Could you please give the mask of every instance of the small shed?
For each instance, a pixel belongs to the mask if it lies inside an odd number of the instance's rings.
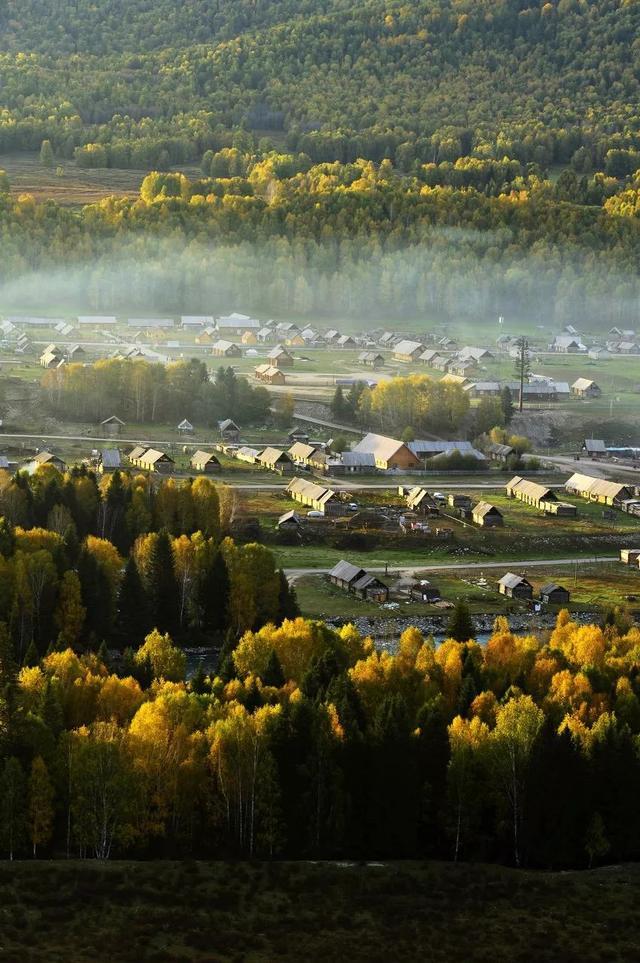
[[[348,591],[356,581],[367,574],[365,570],[345,560],[340,560],[329,573],[330,581],[335,585]]]
[[[185,417],[177,426],[177,431],[183,435],[192,434],[194,431],[194,427]]]
[[[169,455],[161,451],[151,448],[145,450],[137,459],[137,465],[141,468],[150,472],[156,472],[162,474],[170,473],[174,466],[174,461]]]
[[[220,470],[220,462],[214,453],[199,450],[195,452],[190,461],[190,465],[193,470],[204,473],[212,473]]]
[[[497,507],[487,502],[481,501],[472,508],[472,517],[474,522],[479,525],[485,527],[499,527],[503,526],[504,522],[503,516]]]
[[[121,419],[114,415],[113,415],[103,420],[100,424],[100,430],[102,434],[108,437],[115,437],[119,435],[125,424]]]
[[[570,603],[570,592],[565,588],[552,581],[542,587],[540,591],[540,601],[546,604],[563,605]]]
[[[426,603],[433,603],[438,601],[442,598],[439,589],[434,585],[427,581],[421,581],[413,584],[410,588],[410,598],[414,601],[418,601]]]
[[[449,507],[456,508],[464,512],[471,510],[472,502],[470,496],[461,493],[451,492],[447,496],[447,503]]]
[[[239,427],[233,420],[228,418],[218,423],[218,426],[221,438],[226,441],[233,442],[238,442],[240,438],[240,431]]]
[[[626,548],[620,550],[620,561],[627,565],[638,565],[640,558],[640,549],[630,549]]]
[[[602,393],[600,386],[593,380],[582,377],[576,380],[571,386],[571,395],[575,397],[584,398],[599,398]]]
[[[300,528],[302,523],[299,515],[294,510],[290,510],[279,517],[277,524],[277,529],[295,530]]]
[[[282,450],[269,446],[262,451],[257,460],[262,467],[281,474],[294,472],[294,464],[288,453]]]
[[[287,437],[291,443],[300,442],[306,444],[309,442],[309,434],[304,428],[296,427],[289,432]]]
[[[518,575],[514,573],[506,573],[499,581],[499,593],[508,597],[516,599],[529,600],[533,599],[533,588],[530,582],[523,576]]]

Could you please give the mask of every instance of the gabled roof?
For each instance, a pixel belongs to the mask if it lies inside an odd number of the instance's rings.
[[[369,433],[354,447],[353,451],[360,452],[370,453],[374,455],[376,459],[388,461],[402,448],[406,446],[402,441],[373,433]]]
[[[232,429],[239,430],[238,425],[231,419],[228,418],[218,423],[219,430],[223,430]]]
[[[302,442],[296,442],[288,449],[288,453],[293,459],[302,460],[310,457],[316,452],[316,447]]]
[[[287,453],[279,449],[272,447],[266,447],[259,456],[258,459],[262,464],[270,465],[274,465],[283,460],[286,462],[292,461]]]
[[[103,420],[100,424],[103,426],[110,424],[118,424],[124,427],[125,423],[121,419],[114,415],[112,415]]]
[[[494,506],[487,502],[481,501],[472,508],[473,515],[477,515],[481,517],[484,517],[489,514],[496,514],[500,516],[503,515],[496,506]]]
[[[593,380],[582,377],[579,377],[570,387],[575,390],[586,390],[592,387],[597,387],[596,383]]]
[[[606,448],[604,440],[600,439],[585,439],[583,446],[587,453],[606,453]]]
[[[329,573],[331,577],[337,578],[343,581],[350,583],[366,574],[365,570],[345,560],[340,560]]]
[[[178,429],[189,430],[193,430],[193,425],[185,418],[179,423],[177,427]]]
[[[394,346],[394,354],[403,354],[407,355],[415,353],[424,349],[424,345],[417,341],[407,340],[403,340]]]
[[[520,585],[526,585],[530,587],[529,581],[523,576],[518,575],[514,573],[507,573],[499,580],[499,584],[506,586],[504,587],[514,588]]]
[[[341,454],[341,462],[344,466],[351,467],[375,467],[375,455],[370,452],[346,451]]]
[[[121,457],[119,449],[105,449],[100,451],[100,461],[103,467],[113,469],[120,468],[121,464]]]
[[[507,483],[506,488],[518,491],[532,498],[539,500],[557,500],[554,492],[548,487],[533,481],[525,479],[520,476],[515,476]]]
[[[212,463],[217,464],[220,462],[214,453],[197,450],[191,458],[191,464],[205,464]]]
[[[213,344],[212,348],[213,350],[224,351],[235,348],[238,349],[238,346],[233,342],[223,339],[219,339]]]
[[[492,443],[487,446],[487,450],[490,454],[494,454],[503,457],[507,457],[511,455],[514,451],[513,447],[504,444],[496,443]]]
[[[631,486],[620,483],[609,481],[580,473],[574,473],[565,484],[566,490],[573,490],[583,493],[604,497],[617,498],[623,493],[629,490]]]
[[[556,590],[567,591],[563,587],[554,582],[550,582],[541,587],[540,592],[541,595],[550,594]]]
[[[284,523],[289,521],[293,521],[300,525],[300,517],[295,510],[290,510],[281,515],[278,520],[277,524],[280,525]]]
[[[279,344],[272,348],[268,355],[269,358],[275,358],[283,356],[291,356],[287,349],[283,345]]]
[[[145,452],[147,450],[145,446],[135,446],[128,454],[127,456],[129,460],[136,460],[140,458]]]
[[[374,575],[365,573],[352,584],[352,587],[357,590],[362,590],[373,584],[378,584],[386,589],[386,586]]]
[[[146,463],[153,464],[163,460],[173,462],[173,459],[165,453],[155,449],[151,448],[143,450],[143,455],[137,457],[142,458],[143,456]]]

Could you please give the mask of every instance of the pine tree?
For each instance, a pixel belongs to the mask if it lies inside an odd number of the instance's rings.
[[[456,603],[450,620],[447,627],[446,632],[447,637],[462,642],[475,638],[475,627],[467,605],[461,598]]]
[[[278,573],[279,581],[278,612],[278,624],[287,619],[294,619],[300,615],[300,609],[298,605],[295,590],[289,583],[283,570],[279,569]]]
[[[29,834],[33,849],[33,857],[37,857],[37,846],[46,845],[50,840],[52,835],[53,817],[53,788],[46,765],[41,756],[36,756],[32,763],[28,786],[29,808],[28,812]]]
[[[121,645],[128,644],[134,646],[140,645],[151,627],[148,600],[134,556],[130,556],[127,561],[120,587],[117,606],[117,636]]]
[[[12,756],[6,759],[0,779],[0,838],[10,860],[13,860],[15,852],[20,848],[23,843],[26,825],[25,812],[26,783],[24,771],[18,759]]]
[[[146,586],[149,602],[152,624],[162,633],[167,632],[174,638],[178,631],[178,609],[179,591],[174,569],[173,553],[169,536],[165,531],[161,531],[158,535],[151,547],[145,575]]]
[[[264,685],[279,688],[284,684],[285,680],[281,664],[276,652],[273,648],[270,654],[264,671],[262,674],[262,680]]]
[[[230,589],[230,582],[228,570],[225,560],[221,552],[217,551],[210,563],[203,565],[197,575],[194,597],[194,603],[202,629],[209,633],[217,633],[224,632],[227,627]]]
[[[37,649],[33,640],[32,639],[27,649],[23,659],[23,666],[28,667],[32,667],[38,665],[40,657]]]
[[[512,393],[509,387],[505,385],[501,391],[500,400],[501,405],[504,417],[504,421],[505,425],[509,425],[511,423],[514,413],[514,409]]]
[[[519,384],[519,411],[522,412],[524,400],[524,386],[528,379],[531,373],[530,363],[529,344],[526,337],[522,336],[516,340],[517,354],[515,361],[515,371]]]

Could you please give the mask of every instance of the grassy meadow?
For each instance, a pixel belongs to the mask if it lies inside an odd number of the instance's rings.
[[[41,862],[3,863],[0,869],[2,933],[0,960],[25,963],[267,963],[304,960],[418,963],[559,963],[627,963],[638,958],[639,950],[634,919],[640,891],[640,867],[632,865],[563,873],[518,871],[496,866],[428,862],[378,863],[239,863],[186,861],[178,862]]]

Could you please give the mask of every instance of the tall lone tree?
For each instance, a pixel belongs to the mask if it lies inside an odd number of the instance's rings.
[[[515,370],[519,383],[519,411],[523,412],[524,390],[524,385],[531,373],[530,362],[529,343],[526,337],[522,336],[516,340],[517,354],[515,361]]]
[[[52,146],[50,140],[46,139],[42,141],[40,152],[40,161],[41,165],[48,168],[52,168],[54,165],[54,156]]]

